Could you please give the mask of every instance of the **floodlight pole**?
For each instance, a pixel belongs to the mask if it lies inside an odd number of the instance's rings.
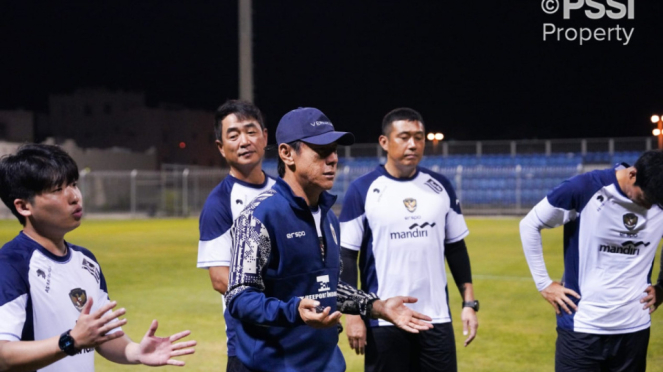
[[[253,103],[253,72],[252,49],[252,0],[238,0],[238,19],[239,53],[239,98]]]

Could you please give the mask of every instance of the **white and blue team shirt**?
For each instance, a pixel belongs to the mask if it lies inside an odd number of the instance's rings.
[[[265,173],[265,180],[260,186],[241,181],[231,175],[226,176],[223,181],[212,190],[203,207],[199,221],[200,238],[199,243],[197,268],[205,268],[220,266],[230,266],[231,258],[231,244],[230,229],[234,221],[240,213],[256,196],[272,187],[276,181]]]
[[[346,194],[340,218],[341,234],[341,246],[348,249],[361,251],[359,264],[362,291],[375,293],[381,298],[403,295],[417,297],[419,302],[407,305],[414,310],[430,316],[434,323],[445,323],[451,321],[449,306],[444,252],[445,244],[457,242],[467,236],[469,232],[451,183],[443,176],[424,168],[418,168],[414,176],[406,179],[398,179],[391,176],[382,165],[375,170],[353,181]],[[371,320],[371,326],[392,325],[384,320]]]
[[[13,341],[30,341],[41,340],[57,336],[74,327],[84,305],[91,297],[93,301],[92,313],[109,302],[106,283],[100,267],[94,255],[87,249],[66,243],[68,248],[65,256],[55,256],[22,232],[0,249],[0,340]],[[39,370],[49,372],[94,371],[94,349],[84,349],[77,355],[69,356]],[[108,333],[119,331],[119,327]]]
[[[212,190],[203,207],[199,221],[200,238],[199,243],[197,268],[206,268],[220,266],[230,266],[232,241],[230,231],[234,221],[240,213],[254,198],[274,185],[275,180],[266,174],[264,184],[256,185],[241,181],[229,174],[224,180]],[[224,318],[226,322],[227,348],[229,356],[236,356],[233,342],[235,335],[233,328],[234,319],[227,314],[225,300],[222,300],[224,313]]]
[[[544,263],[540,230],[564,225],[564,274],[562,280],[563,285],[577,292],[582,297],[579,301],[569,296],[577,305],[578,311],[570,315],[564,312],[556,318],[559,328],[571,331],[595,334],[615,334],[632,333],[648,328],[651,322],[649,312],[639,302],[650,282],[651,272],[657,247],[663,234],[663,211],[657,206],[652,206],[649,210],[631,201],[619,187],[615,171],[625,166],[621,165],[616,168],[590,172],[567,180],[551,191],[521,222],[520,227],[522,243],[529,266],[539,292],[552,284]]]

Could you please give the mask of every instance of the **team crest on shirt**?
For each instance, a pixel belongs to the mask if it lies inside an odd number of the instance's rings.
[[[629,230],[633,230],[636,226],[638,222],[638,217],[633,213],[628,213],[623,216],[623,222],[625,227]]]
[[[73,304],[79,312],[82,311],[83,306],[86,304],[87,300],[87,295],[85,290],[80,288],[75,288],[70,291],[69,296]]]
[[[412,198],[407,198],[403,200],[403,202],[407,210],[412,213],[413,212],[415,211],[417,207],[417,203],[416,199]]]
[[[338,244],[336,233],[334,228],[332,224],[330,224],[330,228],[334,242],[337,246]]]

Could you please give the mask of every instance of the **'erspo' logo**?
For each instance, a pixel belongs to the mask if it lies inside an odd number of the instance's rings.
[[[286,234],[286,237],[289,239],[294,238],[292,237],[299,238],[305,236],[305,231],[298,231],[300,232],[295,232]]]
[[[576,19],[578,11],[584,11],[584,15],[590,20],[598,20],[607,17],[612,20],[633,20],[635,16],[635,0],[562,0],[560,5],[560,0],[542,0],[541,5],[542,10],[549,15],[557,13],[561,7],[564,20],[570,20],[572,16]],[[634,28],[623,27],[618,24],[608,28],[602,27],[593,28],[583,27],[578,28],[572,27],[561,27],[552,23],[544,23],[543,32],[543,40],[570,41],[577,41],[581,45],[593,41],[620,41],[624,45],[628,45],[634,33]]]

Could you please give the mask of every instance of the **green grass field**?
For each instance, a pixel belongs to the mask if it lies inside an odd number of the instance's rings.
[[[164,336],[188,328],[198,343],[196,354],[185,358],[187,365],[184,371],[225,371],[226,356],[225,339],[220,296],[213,291],[206,270],[196,269],[198,229],[196,219],[171,220],[86,220],[80,228],[68,235],[68,241],[92,249],[101,264],[108,283],[111,298],[127,309],[128,324],[123,328],[135,341],[140,339],[154,317],[161,322],[157,335]],[[453,284],[449,287],[458,350],[459,370],[467,371],[553,371],[555,332],[555,318],[553,310],[536,291],[523,255],[518,233],[518,219],[503,218],[485,219],[467,218],[471,233],[467,239],[473,269],[475,293],[481,304],[479,315],[480,326],[477,339],[467,348],[462,347],[463,335],[458,321],[460,314],[459,296]],[[552,278],[560,278],[562,271],[562,229],[544,231],[544,243],[547,265]],[[648,357],[648,371],[663,371],[663,315],[660,311],[654,314]],[[362,371],[363,360],[350,351],[344,332],[339,340],[350,371]],[[19,233],[20,225],[15,220],[0,221],[0,238],[4,243]],[[143,371],[149,367],[117,366],[97,356],[97,371]],[[653,275],[658,276],[658,255]],[[175,370],[174,366],[161,370]]]

